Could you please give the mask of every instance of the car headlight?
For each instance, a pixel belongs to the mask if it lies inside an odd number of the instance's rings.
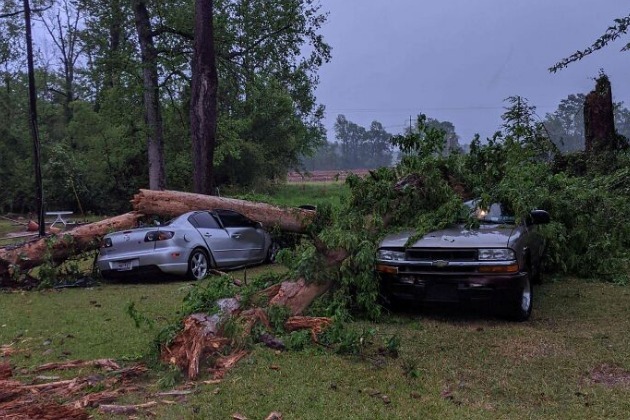
[[[380,249],[382,250],[378,250],[377,257],[377,259],[381,260],[396,261],[400,261],[405,259],[405,252],[403,251],[390,250],[386,249]]]
[[[510,249],[505,248],[503,249],[479,249],[478,254],[478,259],[482,261],[503,261],[516,260],[514,251]]]

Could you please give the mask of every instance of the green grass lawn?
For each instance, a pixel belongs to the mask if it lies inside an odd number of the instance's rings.
[[[472,311],[452,312],[406,310],[388,315],[378,324],[355,321],[349,327],[359,329],[374,328],[376,344],[395,334],[401,339],[399,358],[342,356],[331,354],[316,346],[300,352],[278,352],[259,346],[235,367],[220,384],[206,385],[199,381],[194,393],[178,404],[160,404],[153,411],[161,418],[229,419],[233,413],[240,413],[252,419],[263,418],[272,411],[282,412],[286,419],[362,418],[626,418],[630,410],[630,382],[613,386],[592,383],[589,372],[605,364],[630,370],[630,289],[603,283],[567,279],[537,288],[536,305],[531,321],[524,323],[511,323]],[[0,293],[0,345],[12,343],[20,351],[9,359],[17,369],[30,369],[43,363],[68,359],[90,359],[108,357],[124,362],[136,361],[150,351],[157,329],[175,318],[183,297],[192,285],[184,281],[105,284],[95,288]],[[132,301],[140,312],[155,321],[155,329],[137,328],[124,309]],[[129,402],[145,402],[156,389],[159,374],[151,377],[144,393],[128,397]],[[248,276],[264,270],[265,266],[249,271]]]

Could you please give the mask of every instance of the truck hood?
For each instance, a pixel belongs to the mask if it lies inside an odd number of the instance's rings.
[[[454,225],[448,228],[442,230],[430,232],[408,247],[421,248],[500,248],[509,247],[510,239],[514,240],[518,233],[515,225],[484,224],[474,229],[467,229],[462,225]],[[406,231],[400,233],[386,236],[381,243],[379,247],[390,248],[401,248],[406,247],[409,238],[414,235],[414,231]]]

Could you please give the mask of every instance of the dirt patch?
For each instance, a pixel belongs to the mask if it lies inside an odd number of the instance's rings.
[[[604,363],[594,368],[589,372],[588,377],[591,383],[600,384],[609,387],[615,387],[619,386],[624,387],[630,387],[630,371],[618,366]]]
[[[497,344],[497,351],[504,356],[519,360],[529,360],[543,357],[568,356],[570,352],[563,343],[557,341],[536,333],[533,330],[530,334],[523,336],[511,337],[504,340]]]

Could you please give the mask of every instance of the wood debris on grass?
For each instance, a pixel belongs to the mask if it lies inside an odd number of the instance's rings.
[[[5,363],[0,363],[0,380],[5,380],[13,376],[12,368],[8,362],[3,362]]]
[[[289,318],[285,323],[285,329],[288,331],[293,331],[303,329],[311,329],[311,337],[314,342],[318,342],[317,336],[326,328],[332,324],[332,319],[327,317],[316,317],[298,316],[294,316]]]
[[[189,379],[194,380],[199,376],[201,363],[212,355],[216,358],[209,370],[214,380],[222,378],[226,372],[249,352],[237,347],[228,356],[220,356],[220,352],[228,345],[234,344],[235,340],[222,335],[221,324],[229,318],[237,319],[242,325],[243,336],[250,334],[254,326],[259,323],[270,330],[270,324],[264,309],[258,308],[241,310],[239,299],[231,298],[218,300],[219,314],[212,315],[197,313],[185,317],[183,330],[167,345],[163,346],[160,359],[165,363],[177,366]],[[265,296],[271,296],[270,303],[286,307],[293,316],[287,322],[285,326],[289,332],[301,329],[310,329],[313,341],[317,343],[317,335],[332,323],[331,318],[323,318],[298,316],[313,300],[327,289],[330,284],[310,284],[301,279],[296,282],[286,282],[271,287],[259,293]]]
[[[39,418],[52,420],[63,419],[86,419],[90,417],[86,407],[99,407],[104,404],[113,402],[121,395],[136,391],[139,389],[128,385],[129,381],[147,371],[146,366],[138,365],[121,369],[119,365],[109,359],[100,359],[89,361],[76,361],[64,363],[53,363],[40,366],[35,371],[84,367],[101,368],[111,371],[106,375],[91,375],[49,382],[30,384],[15,380],[0,379],[0,418],[23,419]],[[102,391],[90,393],[89,390],[96,386],[102,387]]]
[[[35,369],[35,372],[39,372],[53,370],[63,370],[90,367],[99,368],[110,371],[119,370],[122,368],[116,362],[111,359],[98,359],[88,361],[78,360],[62,362],[55,362],[42,365]]]
[[[98,407],[98,411],[103,414],[129,415],[137,414],[142,411],[155,406],[158,404],[156,401],[152,401],[145,403],[141,404],[129,405],[107,405],[103,404]]]
[[[15,348],[10,344],[8,345],[4,345],[0,346],[0,357],[8,357],[12,355],[16,352]]]

